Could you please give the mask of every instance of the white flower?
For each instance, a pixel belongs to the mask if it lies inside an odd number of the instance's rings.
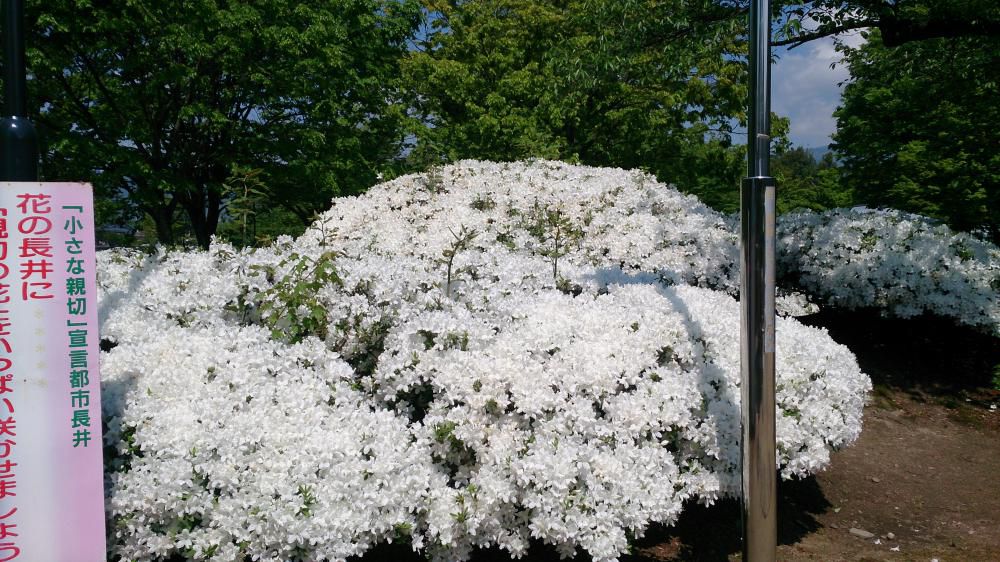
[[[426,176],[410,175],[376,186],[362,196],[339,199],[303,236],[257,250],[237,250],[218,241],[210,252],[102,252],[99,261],[102,337],[117,346],[103,357],[103,399],[107,425],[109,506],[113,517],[112,553],[127,560],[162,560],[178,554],[196,560],[347,559],[381,542],[405,540],[437,560],[465,560],[476,547],[497,546],[522,557],[534,538],[569,555],[582,548],[596,561],[616,560],[651,522],[673,522],[688,498],[707,503],[739,491],[738,241],[735,222],[645,174],[540,161],[503,164],[463,161],[440,170],[440,184],[429,190]],[[796,215],[781,222],[781,267],[801,285],[779,299],[781,311],[791,316],[815,310],[810,298],[840,306],[880,306],[897,315],[937,312],[986,329],[999,325],[995,294],[986,290],[998,271],[996,248],[905,215],[838,211],[824,215]],[[828,464],[830,452],[858,438],[863,404],[871,385],[851,354],[822,331],[783,317],[777,320],[777,467],[785,479],[814,473]],[[478,235],[454,256],[449,284],[445,256],[462,227]],[[302,288],[321,258],[337,272],[316,290]]]
[[[866,209],[836,209],[820,214],[806,212],[782,216],[778,225],[778,267],[785,277],[795,279],[800,287],[811,295],[833,305],[846,308],[877,307],[889,314],[905,318],[930,313],[953,318],[962,323],[1000,336],[1000,249],[968,234],[951,232],[946,226],[934,224],[926,218],[897,211],[877,211]]]

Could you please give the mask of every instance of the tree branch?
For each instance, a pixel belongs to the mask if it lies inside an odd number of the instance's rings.
[[[772,47],[787,46],[791,49],[813,40],[836,35],[853,30],[867,28],[879,28],[883,43],[886,47],[895,47],[908,42],[939,38],[951,38],[975,36],[1000,36],[1000,20],[965,20],[950,18],[940,18],[923,21],[917,21],[897,18],[893,16],[883,16],[876,19],[864,19],[831,26],[824,26],[812,31],[795,36],[771,42]]]
[[[128,130],[127,125],[131,120],[118,104],[115,96],[106,85],[102,77],[102,73],[87,53],[86,49],[78,46],[75,54],[79,59],[83,61],[85,67],[90,74],[95,84],[101,93],[106,99],[108,104],[111,108],[118,116],[121,121],[124,130]],[[135,135],[130,135],[129,140],[134,143],[139,152],[149,158],[151,153]]]
[[[820,28],[814,31],[798,35],[792,38],[788,38],[770,42],[771,46],[773,47],[790,45],[789,49],[793,49],[806,43],[815,40],[853,30],[875,27],[879,26],[880,22],[872,20],[863,20],[830,27]]]
[[[62,73],[56,73],[55,76],[58,81],[67,95],[74,103],[77,114],[86,125],[93,131],[95,136],[101,139],[106,143],[118,144],[118,139],[106,134],[101,128],[97,120],[86,103],[76,92],[66,76]]]
[[[892,19],[888,20],[883,19],[878,26],[881,32],[883,44],[888,47],[898,46],[906,42],[940,38],[947,38],[977,36],[1000,36],[1000,20],[965,20],[941,18],[927,21],[919,21]]]

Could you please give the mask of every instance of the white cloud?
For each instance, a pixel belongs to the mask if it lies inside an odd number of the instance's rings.
[[[832,37],[810,42],[791,50],[783,48],[774,50],[778,58],[772,68],[772,112],[791,118],[790,138],[794,144],[809,147],[829,145],[830,137],[837,127],[832,115],[839,102],[841,90],[840,84],[849,78],[847,67],[841,63],[842,56],[836,49]],[[841,37],[848,46],[856,47],[864,41],[858,33]]]

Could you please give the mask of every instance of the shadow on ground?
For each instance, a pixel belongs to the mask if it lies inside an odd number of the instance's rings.
[[[666,560],[715,562],[729,560],[731,555],[740,553],[742,546],[741,506],[738,500],[728,499],[709,507],[695,504],[688,505],[675,525],[667,528],[657,526],[650,529],[644,538],[635,542],[634,555],[623,558],[623,562],[646,562]],[[803,480],[781,481],[778,488],[778,544],[793,544],[820,528],[815,516],[824,513],[832,507],[823,494],[815,478],[811,477]]]
[[[622,562],[695,561],[704,562],[727,561],[731,555],[740,553],[742,531],[740,502],[728,498],[708,507],[692,503],[686,506],[676,524],[670,527],[652,526],[643,538],[634,543],[633,554],[622,558]],[[815,517],[831,508],[814,477],[803,480],[780,482],[778,492],[778,544],[794,544],[820,527]],[[416,562],[426,559],[412,551],[409,546],[400,544],[390,545],[382,544],[365,555],[364,561]],[[558,554],[549,546],[540,543],[533,544],[525,560],[551,562],[560,560]],[[477,551],[472,558],[475,562],[508,562],[512,559],[504,550],[491,549]],[[574,561],[589,562],[591,557],[579,552]]]
[[[827,307],[817,314],[798,318],[803,324],[826,328],[834,340],[850,348],[856,355],[863,371],[871,376],[875,385],[884,385],[907,392],[915,397],[955,395],[991,387],[994,367],[1000,366],[1000,338],[996,338],[967,327],[958,326],[950,319],[927,315],[909,319],[884,318],[875,310],[844,311]]]

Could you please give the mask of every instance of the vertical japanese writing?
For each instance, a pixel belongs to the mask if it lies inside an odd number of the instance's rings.
[[[22,193],[17,195],[18,202],[16,207],[20,214],[17,224],[18,231],[22,236],[18,250],[19,268],[22,300],[50,299],[54,297],[52,290],[53,283],[48,279],[53,272],[51,236],[47,236],[52,228],[52,221],[47,215],[51,215],[50,195]]]
[[[12,506],[4,513],[0,514],[0,560],[6,561],[16,559],[20,554],[20,549],[16,540],[17,532],[16,515],[19,507],[13,505],[17,484],[15,468],[18,465],[11,460],[16,446],[17,428],[14,404],[11,399],[14,388],[14,367],[11,325],[11,298],[9,278],[11,272],[7,263],[10,237],[8,227],[8,208],[0,208],[0,500],[5,500],[5,505]]]
[[[97,304],[92,189],[80,184],[0,182],[0,562],[47,561],[102,561],[106,558],[101,460],[102,453]]]
[[[70,394],[69,398],[71,410],[70,425],[70,433],[73,447],[88,447],[92,439],[90,409],[90,399],[91,395],[88,358],[88,333],[91,328],[88,324],[86,316],[88,300],[85,264],[83,257],[84,247],[82,232],[85,227],[80,218],[85,210],[80,206],[62,206],[63,211],[67,213],[67,217],[63,225],[65,250],[67,254],[65,286],[67,320],[66,324],[68,345]]]

